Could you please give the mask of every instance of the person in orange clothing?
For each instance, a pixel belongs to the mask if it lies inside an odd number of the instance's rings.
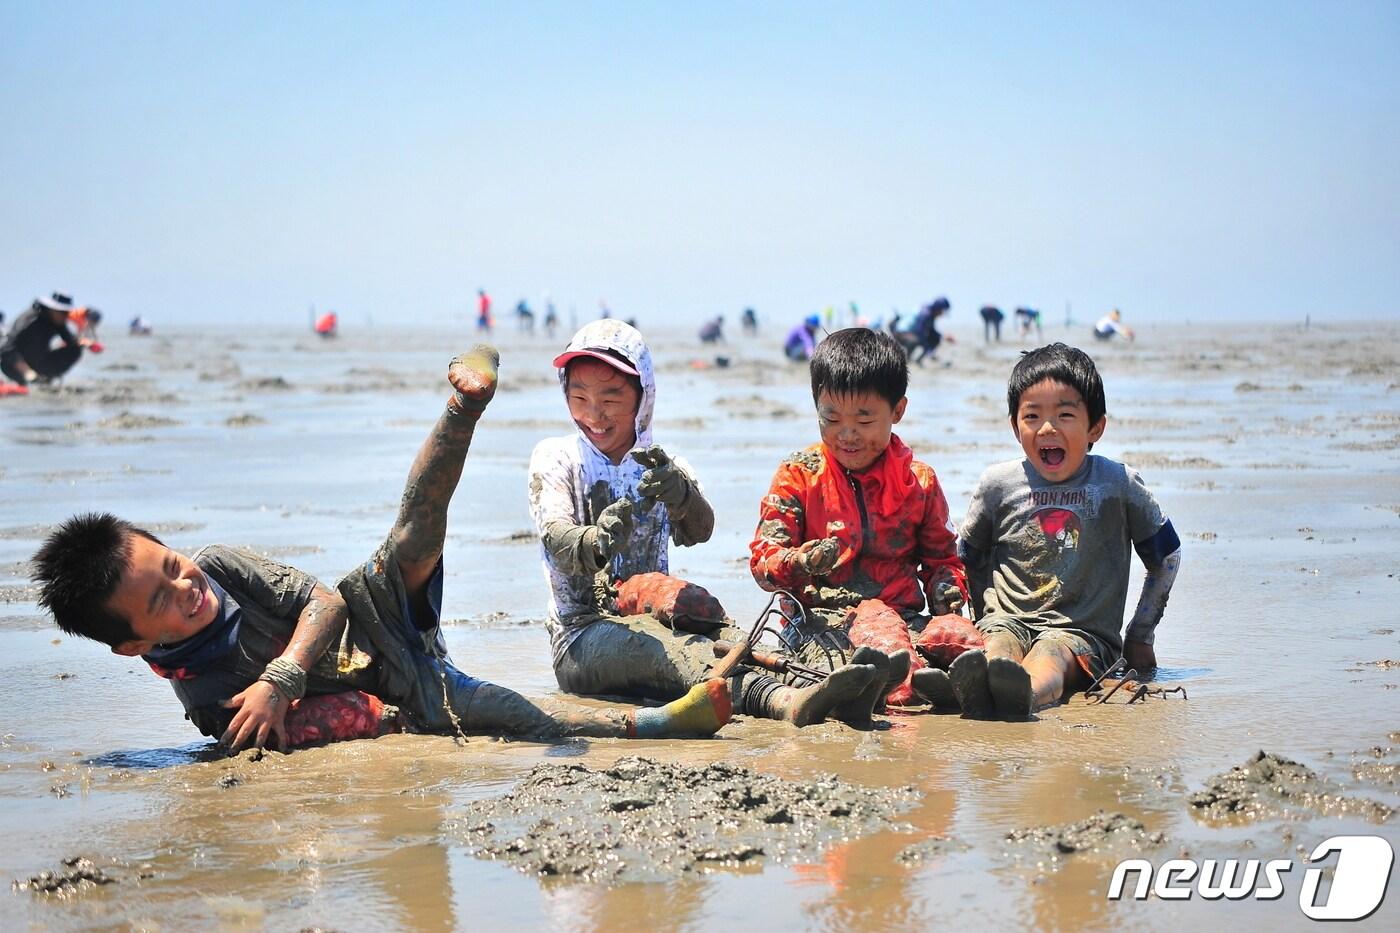
[[[933,468],[919,461],[893,431],[907,409],[908,362],[905,353],[889,335],[853,327],[831,335],[818,348],[810,363],[812,393],[818,414],[821,441],[782,461],[760,506],[760,518],[751,547],[750,571],[762,589],[789,591],[807,610],[808,631],[785,631],[784,642],[808,664],[840,663],[852,649],[850,630],[861,625],[863,615],[894,610],[914,632],[922,629],[929,616],[951,613],[966,601],[966,574],[958,554],[946,500]],[[892,662],[891,681],[903,682],[908,671],[903,672]],[[916,676],[913,689],[923,692]]]

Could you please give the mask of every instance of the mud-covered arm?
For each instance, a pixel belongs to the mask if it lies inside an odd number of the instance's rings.
[[[783,463],[776,472],[768,492],[760,502],[759,520],[751,546],[750,568],[757,585],[766,590],[782,589],[797,592],[812,582],[812,576],[804,567],[799,548],[804,540],[804,509],[802,494],[806,484],[791,464]]]
[[[971,499],[957,538],[957,553],[964,567],[967,591],[974,618],[979,618],[985,613],[985,592],[991,585],[994,544],[994,523],[995,507],[989,487],[984,478],[979,483]]]
[[[686,495],[683,501],[675,507],[667,506],[672,532],[672,540],[679,546],[691,546],[709,541],[713,533],[715,522],[714,509],[708,501],[698,480],[688,464],[677,458],[673,464],[687,481]]]
[[[543,442],[535,448],[530,461],[528,486],[530,512],[543,548],[558,571],[571,576],[592,575],[602,568],[605,562],[597,547],[597,533],[595,527],[577,522],[573,479],[571,466],[563,449],[548,442]]]
[[[930,469],[926,475],[920,475],[919,480],[926,490],[925,510],[917,530],[917,543],[918,575],[923,587],[930,613],[937,615],[952,611],[955,599],[949,596],[947,587],[955,587],[964,603],[968,598],[968,586],[966,570],[958,554],[958,540],[950,520],[947,502],[935,474]]]
[[[284,744],[284,720],[292,701],[301,699],[305,693],[307,672],[343,634],[348,618],[347,605],[339,593],[317,582],[300,614],[287,647],[280,656],[270,661],[260,679],[228,701],[228,707],[236,710],[220,741],[235,751],[248,743],[261,747],[271,741],[278,745]]]
[[[1147,569],[1138,603],[1125,632],[1125,641],[1150,646],[1154,644],[1156,628],[1162,617],[1179,568],[1181,557],[1180,541],[1169,519],[1153,536],[1133,546]]]

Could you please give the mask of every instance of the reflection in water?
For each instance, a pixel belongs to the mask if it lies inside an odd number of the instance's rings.
[[[83,764],[101,767],[143,769],[157,769],[198,762],[208,762],[228,758],[227,752],[214,741],[193,743],[177,747],[113,751],[83,760]]]

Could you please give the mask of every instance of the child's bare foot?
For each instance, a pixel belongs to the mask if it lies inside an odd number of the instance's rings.
[[[498,378],[499,352],[489,345],[479,344],[470,351],[457,357],[449,364],[448,379],[454,390],[454,397],[449,404],[462,413],[480,415],[492,399],[496,390]]]
[[[999,718],[1015,720],[1025,719],[1030,716],[1034,706],[1034,696],[1029,672],[1020,664],[1010,658],[998,657],[987,660],[987,683]]]
[[[980,649],[971,649],[958,656],[950,666],[949,675],[960,707],[965,718],[991,718],[995,712],[995,706],[988,684],[988,662],[984,651]]]
[[[876,679],[876,670],[872,665],[849,664],[835,670],[821,683],[805,688],[786,688],[791,691],[781,702],[782,718],[800,727],[822,722],[829,716],[838,714],[838,709],[852,705]],[[868,706],[865,717],[869,718]]]
[[[914,672],[912,679],[912,686],[915,692],[938,709],[959,709],[959,702],[948,672],[937,668],[923,668]]]

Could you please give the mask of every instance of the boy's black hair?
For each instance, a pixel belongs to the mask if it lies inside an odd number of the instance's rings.
[[[1091,426],[1097,424],[1106,414],[1106,400],[1102,380],[1092,359],[1081,350],[1058,342],[1024,353],[1014,367],[1008,383],[1007,398],[1010,418],[1015,421],[1021,395],[1029,388],[1047,379],[1062,383],[1076,390],[1084,401]]]
[[[849,396],[872,392],[885,399],[894,408],[905,395],[908,384],[908,356],[891,335],[858,327],[835,331],[819,344],[809,363],[812,394],[815,403],[823,390],[835,396]]]
[[[131,536],[136,535],[161,543],[154,535],[108,513],[84,513],[67,520],[51,533],[33,557],[32,579],[42,586],[38,602],[51,612],[59,628],[68,634],[85,637],[115,647],[137,638],[128,619],[107,609],[106,605],[129,566]]]

